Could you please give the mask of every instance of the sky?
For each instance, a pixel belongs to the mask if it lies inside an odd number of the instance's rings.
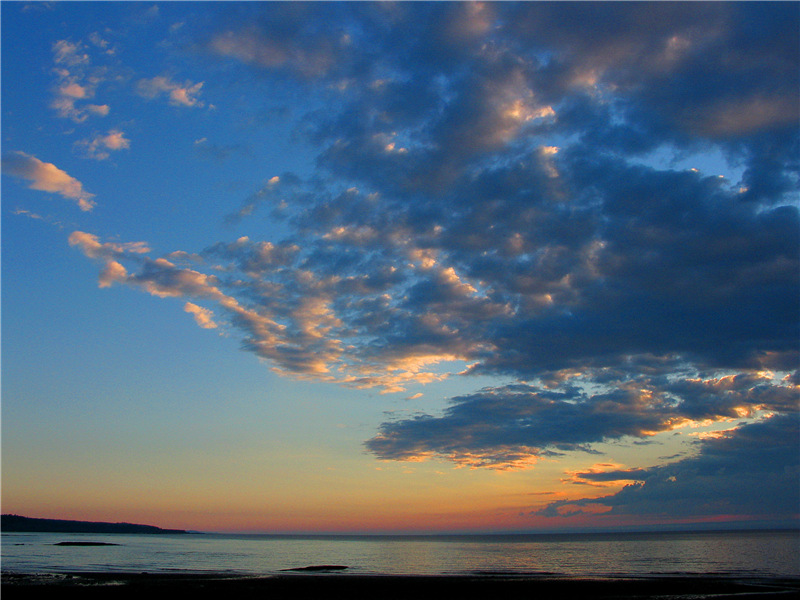
[[[172,528],[240,532],[516,532],[797,525],[800,514],[800,265],[799,172],[800,10],[795,2],[580,3],[342,2],[4,2],[2,15],[2,512],[38,517],[145,523]]]

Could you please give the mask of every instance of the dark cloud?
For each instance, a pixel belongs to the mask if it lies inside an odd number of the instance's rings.
[[[496,344],[516,353],[513,360],[504,352],[475,367],[482,372],[496,371],[531,377],[543,368],[554,368],[557,364],[581,366],[588,361],[618,361],[621,356],[649,353],[659,355],[679,354],[699,364],[719,367],[756,368],[771,352],[778,362],[783,353],[797,351],[798,259],[798,221],[795,207],[760,209],[737,200],[735,193],[727,192],[717,180],[690,172],[659,171],[643,167],[622,166],[612,160],[567,156],[562,174],[570,183],[576,198],[595,203],[595,213],[578,215],[578,225],[584,232],[583,239],[539,239],[537,254],[526,258],[528,276],[523,278],[521,260],[497,259],[493,269],[479,272],[495,290],[547,294],[555,301],[540,313],[519,310],[512,322],[498,323]],[[569,230],[570,213],[555,214],[542,233],[535,226],[524,233],[556,236]],[[502,262],[511,267],[504,272],[497,268]],[[471,258],[462,252],[464,262]]]
[[[614,483],[622,481],[639,481],[647,474],[647,470],[643,469],[626,469],[622,470],[591,470],[587,472],[577,472],[573,474],[574,479],[573,483],[591,485],[601,485],[612,482]]]
[[[795,518],[800,504],[800,488],[797,483],[800,472],[800,455],[797,450],[799,432],[797,414],[776,417],[761,422],[742,426],[720,438],[703,440],[697,455],[668,465],[655,467],[636,474],[637,482],[628,485],[615,494],[599,498],[552,502],[534,514],[567,517],[589,511],[596,514],[598,506],[607,511],[605,515],[642,515],[666,517],[758,516],[776,518]]]
[[[350,45],[346,14],[331,6],[316,6],[312,3],[295,2],[286,4],[264,5],[250,5],[246,3],[239,3],[226,12],[226,20],[231,26],[216,31],[206,43],[208,49],[219,56],[237,60],[258,69],[268,69],[288,77],[297,76],[309,80],[330,77],[342,71],[344,65],[350,65]]]
[[[194,142],[195,149],[198,155],[204,158],[220,162],[224,161],[239,153],[249,153],[250,149],[245,147],[240,144],[217,144],[211,143],[205,138],[201,138]]]
[[[515,467],[555,451],[591,449],[591,444],[628,438],[643,438],[674,429],[692,421],[738,419],[763,410],[795,414],[798,410],[797,388],[788,384],[777,385],[767,376],[741,375],[705,380],[684,377],[675,379],[637,377],[600,384],[585,375],[580,380],[605,390],[598,393],[590,393],[575,385],[564,385],[553,389],[521,384],[508,385],[454,398],[441,416],[422,415],[409,419],[383,423],[378,435],[366,443],[366,447],[378,457],[388,460],[408,460],[434,456],[447,458],[458,463],[499,468]]]
[[[679,462],[688,467],[737,450],[746,433],[776,427],[797,409],[796,369],[800,361],[800,219],[798,215],[798,108],[800,29],[796,7],[789,3],[245,3],[210,36],[205,48],[231,72],[259,73],[254,85],[297,83],[311,102],[299,130],[318,151],[314,175],[275,177],[246,200],[232,222],[264,209],[289,232],[281,239],[212,243],[189,268],[116,252],[103,280],[138,286],[156,295],[181,295],[215,302],[244,337],[243,347],[270,361],[281,373],[392,391],[461,371],[517,382],[454,398],[444,413],[385,423],[366,448],[384,460],[441,456],[463,464],[498,468],[525,465],[545,455],[573,450],[590,451],[597,442],[645,438],[691,420],[726,420],[776,414],[771,421],[738,429],[729,440],[703,442],[701,458]],[[641,497],[656,486],[657,466],[618,498]],[[724,156],[731,181],[703,169],[705,154]],[[675,166],[689,158],[698,160],[697,170]]]

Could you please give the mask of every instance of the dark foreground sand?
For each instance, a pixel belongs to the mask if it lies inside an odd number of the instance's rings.
[[[540,600],[565,600],[576,598],[608,600],[639,598],[680,599],[747,600],[792,599],[800,597],[800,579],[749,580],[713,577],[688,577],[585,579],[492,575],[464,576],[375,576],[340,574],[290,574],[268,577],[237,577],[221,575],[172,574],[113,574],[107,573],[39,576],[4,573],[2,577],[2,600],[25,600],[78,598],[119,600],[156,598],[156,594],[188,594],[191,600],[234,598],[239,599],[272,598],[285,593],[299,598],[306,594],[321,596],[389,599],[420,600],[424,598],[456,594],[468,596],[486,594],[499,598],[522,598]]]

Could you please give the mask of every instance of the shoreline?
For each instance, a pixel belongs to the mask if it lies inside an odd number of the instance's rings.
[[[382,598],[407,598],[411,595],[429,595],[443,593],[497,594],[528,595],[539,600],[561,600],[565,597],[582,597],[603,600],[658,597],[662,599],[709,598],[716,600],[775,600],[796,597],[800,591],[800,578],[773,578],[706,575],[670,575],[594,578],[528,574],[400,575],[326,573],[284,573],[268,575],[250,575],[219,573],[141,573],[85,572],[38,574],[3,572],[0,585],[6,600],[24,597],[28,600],[74,594],[90,598],[122,600],[152,593],[191,593],[195,599],[217,599],[223,595],[234,594],[240,598],[262,598],[267,594],[373,594]]]

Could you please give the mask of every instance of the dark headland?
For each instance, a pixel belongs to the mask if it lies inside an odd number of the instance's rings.
[[[165,529],[149,525],[125,523],[90,522],[85,521],[33,518],[10,514],[2,514],[0,518],[0,531],[7,532],[43,532],[66,533],[85,533],[108,534],[118,533],[125,534],[178,534],[189,533],[185,530]]]

